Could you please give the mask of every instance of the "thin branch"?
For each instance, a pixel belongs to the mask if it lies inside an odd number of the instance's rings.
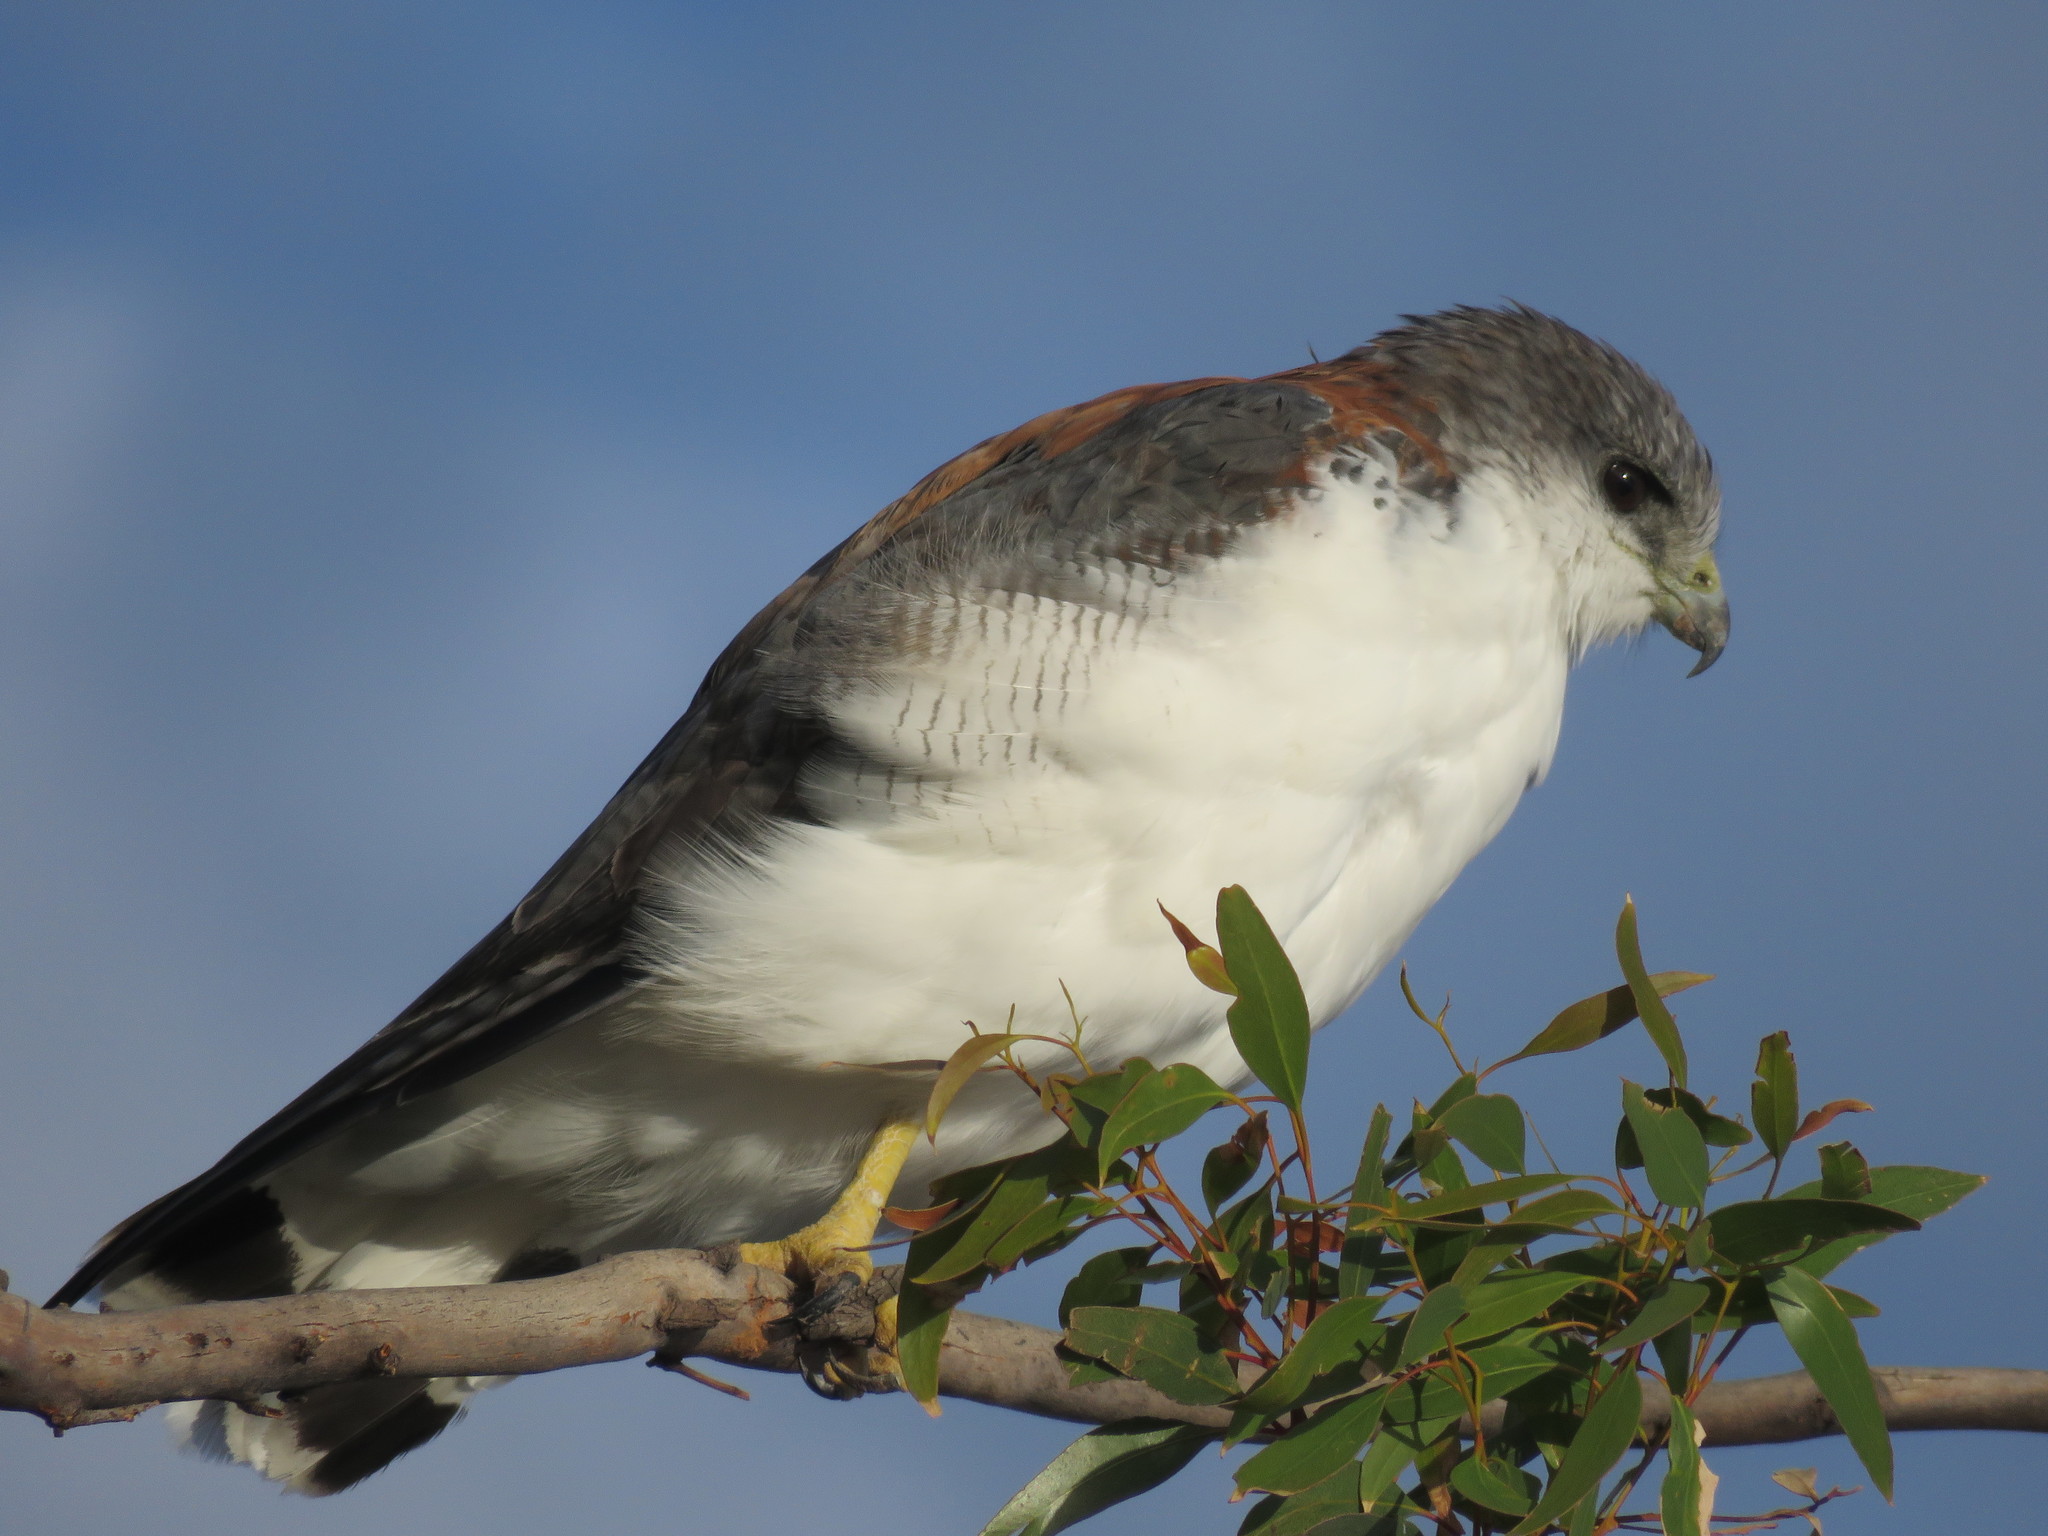
[[[668,1363],[694,1357],[742,1368],[792,1372],[804,1345],[791,1322],[792,1284],[780,1274],[731,1261],[719,1251],[669,1250],[624,1254],[563,1276],[490,1285],[327,1292],[111,1314],[38,1309],[25,1298],[0,1292],[0,1409],[33,1413],[58,1430],[127,1419],[156,1402],[208,1398],[236,1401],[366,1377],[526,1374],[646,1356]],[[1091,1424],[1147,1416],[1222,1429],[1229,1411],[1180,1405],[1134,1381],[1073,1384],[1054,1350],[1057,1332],[1006,1319],[957,1311],[942,1355],[941,1393],[1040,1416]],[[1887,1368],[1876,1373],[1891,1428],[2048,1431],[2048,1372],[1981,1368]],[[1693,1408],[1712,1445],[1774,1443],[1835,1434],[1839,1429],[1808,1376],[1793,1374],[1712,1384]],[[1654,1434],[1668,1423],[1668,1396],[1646,1382],[1644,1428]]]

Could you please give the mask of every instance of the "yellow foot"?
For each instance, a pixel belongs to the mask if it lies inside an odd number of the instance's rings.
[[[870,1143],[854,1176],[822,1219],[780,1241],[738,1244],[739,1260],[783,1273],[809,1286],[810,1297],[792,1316],[809,1347],[799,1350],[805,1381],[824,1396],[845,1400],[897,1384],[895,1298],[874,1301],[868,1294],[875,1268],[865,1249],[873,1242],[885,1205],[918,1133],[919,1120],[911,1116],[886,1120]],[[850,1303],[861,1317],[872,1307],[872,1336],[848,1337],[837,1330],[833,1314]]]

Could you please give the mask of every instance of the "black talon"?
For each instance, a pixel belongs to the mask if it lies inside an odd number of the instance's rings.
[[[901,1270],[893,1266],[866,1279],[845,1270],[834,1275],[789,1313],[786,1322],[798,1336],[798,1369],[807,1387],[831,1401],[850,1401],[873,1391],[894,1390],[898,1383],[892,1371],[875,1372],[868,1367],[874,1337],[876,1307],[897,1293]]]
[[[874,1328],[874,1304],[868,1297],[864,1278],[854,1273],[843,1271],[832,1276],[790,1312],[789,1318],[802,1338],[814,1342],[871,1338]]]

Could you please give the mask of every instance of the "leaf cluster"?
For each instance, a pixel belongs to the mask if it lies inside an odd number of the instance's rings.
[[[1690,1536],[1811,1512],[1839,1491],[1763,1516],[1719,1516],[1689,1407],[1749,1329],[1779,1327],[1818,1384],[1875,1485],[1891,1497],[1891,1445],[1854,1323],[1876,1308],[1826,1278],[1855,1252],[1946,1210],[1983,1182],[1976,1176],[1917,1166],[1872,1167],[1846,1140],[1818,1148],[1819,1178],[1779,1191],[1792,1149],[1864,1103],[1842,1099],[1803,1113],[1795,1058],[1783,1031],[1761,1040],[1746,1119],[1693,1092],[1683,1039],[1666,998],[1711,978],[1644,967],[1633,904],[1625,905],[1614,937],[1623,983],[1565,1008],[1519,1052],[1482,1070],[1461,1060],[1439,1013],[1408,1003],[1450,1050],[1458,1075],[1431,1104],[1375,1111],[1349,1183],[1319,1182],[1303,1113],[1311,1023],[1300,985],[1279,941],[1242,887],[1219,893],[1214,946],[1168,914],[1197,981],[1229,996],[1230,1037],[1266,1093],[1236,1095],[1190,1064],[1090,1066],[1075,1028],[1072,1072],[1032,1073],[1017,1058],[1021,1035],[975,1035],[940,1075],[930,1126],[974,1071],[1011,1071],[1036,1093],[1062,1133],[1044,1149],[942,1178],[909,1251],[899,1322],[903,1379],[920,1400],[934,1400],[947,1310],[989,1279],[1113,1223],[1134,1239],[1082,1263],[1061,1298],[1062,1352],[1076,1380],[1130,1377],[1181,1403],[1229,1410],[1223,1444],[1258,1447],[1234,1471],[1244,1536],[1418,1536],[1422,1530],[1586,1535],[1626,1528]],[[1487,1079],[1514,1061],[1581,1049],[1639,1020],[1667,1068],[1662,1084],[1622,1083],[1612,1173],[1530,1172],[1525,1109]],[[1003,1508],[983,1536],[1044,1536],[1177,1474],[1218,1432],[1146,1419],[1105,1426],[1082,1437]],[[1178,1191],[1161,1170],[1158,1149],[1220,1109],[1237,1118],[1202,1163],[1199,1192]],[[1645,1376],[1672,1396],[1670,1432],[1646,1437],[1640,1422]],[[1622,1509],[1660,1450],[1667,1452],[1657,1511]]]

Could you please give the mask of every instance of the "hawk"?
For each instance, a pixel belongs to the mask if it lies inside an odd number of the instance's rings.
[[[930,1080],[873,1066],[950,1056],[968,1020],[1058,1034],[1074,998],[1099,1058],[1194,1062],[1222,1083],[1247,1081],[1215,995],[1191,984],[1158,907],[1195,908],[1226,883],[1248,886],[1291,953],[1318,1023],[1351,1003],[1551,762],[1569,669],[1588,648],[1658,622],[1712,664],[1726,640],[1729,615],[1713,555],[1720,506],[1712,463],[1667,392],[1619,352],[1518,305],[1419,316],[1341,357],[1253,380],[1219,377],[1124,388],[993,437],[935,470],[803,574],[738,633],[667,736],[513,912],[397,1018],[208,1169],[118,1226],[54,1298],[122,1309],[308,1290],[486,1282],[557,1273],[624,1249],[733,1243],[812,1282],[868,1268],[864,1253],[889,1190],[1040,1145],[1059,1128],[1012,1078],[975,1079],[930,1145],[910,1131]],[[268,1416],[216,1401],[177,1408],[187,1439],[309,1494],[343,1489],[441,1431],[483,1381],[377,1379],[313,1389]]]

